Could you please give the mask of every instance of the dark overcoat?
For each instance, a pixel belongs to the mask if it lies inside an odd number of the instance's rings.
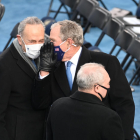
[[[48,76],[42,80],[38,79],[38,74],[34,83],[33,94],[33,104],[36,108],[40,109],[47,108],[53,102],[57,99],[61,97],[65,97],[69,96],[75,92],[78,88],[76,81],[76,79],[77,73],[80,68],[80,66],[86,63],[92,62],[99,63],[105,66],[105,68],[109,75],[111,79],[110,86],[111,88],[109,93],[108,96],[104,102],[107,106],[117,112],[121,118],[125,135],[125,139],[132,140],[133,138],[133,127],[134,119],[135,107],[130,86],[123,71],[117,58],[114,56],[109,55],[102,52],[98,52],[90,51],[83,47],[82,50],[76,70],[75,76],[73,84],[72,91],[70,91],[70,90],[66,74],[65,63],[61,62],[53,72]]]
[[[44,128],[44,122],[45,118],[46,110],[42,110],[38,111],[34,109],[33,108],[31,102],[31,93],[33,81],[36,74],[35,73],[29,65],[19,54],[12,42],[12,45],[3,52],[0,56],[0,140],[42,140],[43,136]]]
[[[91,94],[77,91],[72,95],[69,97],[63,97],[54,102],[49,113],[47,124],[47,140],[124,140],[124,134],[121,120],[118,114],[114,111],[104,105],[100,100],[100,99],[95,96]]]

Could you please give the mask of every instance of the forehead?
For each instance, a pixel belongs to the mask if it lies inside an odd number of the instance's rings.
[[[50,39],[59,38],[60,32],[60,25],[56,25],[58,26],[53,27],[50,32]]]
[[[42,24],[34,24],[36,25],[27,24],[25,27],[24,32],[23,30],[23,35],[28,36],[44,36],[45,34],[45,30]]]

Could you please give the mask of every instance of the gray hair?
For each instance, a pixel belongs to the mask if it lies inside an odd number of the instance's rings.
[[[82,66],[81,67],[77,74],[77,82],[79,89],[84,90],[88,90],[92,89],[95,84],[101,84],[103,83],[105,79],[104,78],[103,69],[105,69],[103,65],[102,64],[94,63],[87,63]]]
[[[18,33],[19,35],[23,35],[23,32],[25,28],[26,24],[30,24],[33,25],[38,24],[42,24],[42,25],[44,28],[45,30],[45,25],[44,24],[39,18],[35,17],[28,17],[26,18],[22,21],[20,23],[18,27]]]
[[[82,46],[83,42],[83,30],[81,26],[77,23],[75,21],[67,20],[62,20],[64,21],[59,21],[56,23],[52,24],[51,29],[55,27],[56,26],[60,25],[60,37],[62,41],[64,41],[69,38],[71,38],[74,42],[74,44],[78,46]]]

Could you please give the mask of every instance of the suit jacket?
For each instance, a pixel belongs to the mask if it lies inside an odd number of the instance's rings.
[[[133,138],[133,128],[134,116],[135,108],[133,99],[130,87],[123,71],[118,60],[117,60],[115,56],[113,56],[100,52],[98,52],[90,51],[83,47],[79,60],[77,67],[73,84],[72,91],[70,91],[70,90],[66,74],[65,66],[64,62],[61,62],[53,72],[48,76],[42,80],[39,80],[37,74],[36,79],[34,84],[33,93],[33,104],[36,108],[40,109],[48,107],[52,102],[61,97],[66,97],[70,95],[75,92],[78,88],[76,81],[76,77],[77,73],[80,68],[80,66],[86,63],[92,62],[99,63],[105,66],[105,68],[109,74],[109,75],[111,79],[110,86],[111,88],[109,93],[108,96],[104,102],[107,106],[114,110],[118,113],[122,120],[123,127],[125,135],[125,139],[132,140]]]
[[[47,110],[42,110],[38,111],[34,110],[31,103],[31,92],[33,84],[33,81],[36,74],[35,73],[28,64],[19,54],[15,48],[13,44],[0,55],[0,140],[41,140],[43,137],[44,122],[46,111]]]
[[[117,113],[104,105],[97,97],[91,94],[77,91],[72,95],[69,97],[65,97],[61,98],[54,102],[49,113],[47,124],[47,140],[124,140],[124,136],[121,119]]]

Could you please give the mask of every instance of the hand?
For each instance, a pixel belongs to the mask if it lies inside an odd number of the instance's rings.
[[[46,72],[50,72],[53,68],[57,60],[57,54],[54,54],[53,52],[54,46],[52,42],[47,42],[47,44],[43,43],[45,44],[41,47],[40,54],[40,65],[39,70],[46,71]]]

